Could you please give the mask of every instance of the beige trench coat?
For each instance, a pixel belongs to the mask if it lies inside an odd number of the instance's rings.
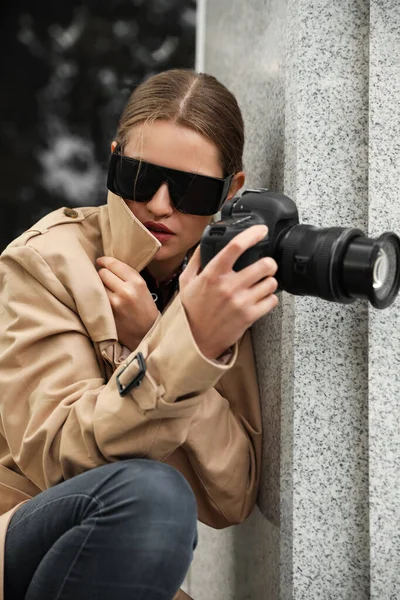
[[[48,215],[8,246],[0,259],[0,600],[3,596],[4,541],[8,522],[16,507],[42,491],[82,472],[123,457],[145,457],[168,463],[178,469],[187,479],[196,495],[200,521],[218,529],[243,521],[253,509],[259,482],[261,435],[260,407],[250,331],[236,346],[227,365],[204,358],[195,343],[178,293],[132,355],[118,343],[116,327],[109,301],[95,266],[95,259],[102,255],[114,256],[140,272],[150,261],[161,245],[133,215],[121,199],[109,192],[107,205],[74,210],[60,209]],[[118,391],[116,378],[125,367],[121,380],[125,385],[139,372],[138,361],[133,359],[140,350],[148,368],[141,384],[122,398]]]

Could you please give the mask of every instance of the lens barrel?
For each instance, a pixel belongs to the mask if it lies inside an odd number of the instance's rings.
[[[343,303],[350,303],[359,298],[367,298],[375,308],[385,308],[393,302],[400,288],[400,240],[397,235],[387,232],[377,239],[367,238],[361,230],[353,228],[319,228],[308,225],[296,225],[285,232],[278,242],[274,254],[279,266],[277,277],[281,288],[293,294],[317,296],[326,300]]]
[[[349,294],[355,298],[367,298],[375,308],[382,309],[393,303],[400,288],[400,242],[398,236],[388,231],[376,239],[361,237],[354,239],[348,248],[344,257],[342,269],[344,286]]]

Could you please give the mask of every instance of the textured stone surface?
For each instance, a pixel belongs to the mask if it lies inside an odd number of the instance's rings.
[[[279,0],[244,2],[240,0],[224,0],[217,2],[207,2],[206,25],[205,70],[215,75],[235,93],[242,109],[246,127],[245,168],[247,178],[246,187],[266,186],[283,192],[284,147],[284,70],[286,3]],[[237,600],[266,598],[279,599],[279,500],[280,454],[281,347],[282,309],[260,321],[253,333],[257,354],[257,363],[261,393],[266,399],[263,412],[264,436],[264,463],[259,506],[271,522],[267,522],[257,510],[251,521],[234,529],[233,562],[229,550],[217,558],[223,571],[230,565],[234,575],[226,588],[208,586],[216,600],[231,598]],[[209,574],[202,560],[193,566],[191,576]],[[212,548],[214,537],[203,538],[204,554],[210,558],[207,548]]]
[[[400,363],[400,302],[398,298],[394,305],[385,311],[371,309],[369,323],[369,451],[370,473],[371,599],[376,600],[400,599],[400,393],[399,367]],[[400,5],[397,0],[371,0],[370,13],[371,28],[370,35],[369,146],[369,223],[370,235],[375,236],[386,230],[400,232],[400,107],[398,98],[400,94]]]
[[[197,600],[252,600],[264,598],[278,598],[277,591],[279,587],[279,565],[274,563],[277,558],[274,548],[279,546],[279,530],[265,519],[257,508],[244,524],[221,531],[213,530],[203,525],[199,525],[199,545],[186,582],[186,590]],[[266,564],[270,565],[270,570],[265,569]]]
[[[248,185],[254,186],[269,185],[275,189],[282,189],[283,180],[284,76],[283,64],[285,48],[286,2],[281,0],[254,0],[247,2],[240,0],[221,0],[215,2],[208,0],[206,12],[206,31],[205,70],[214,74],[235,93],[243,112],[246,129],[245,163]]]
[[[231,528],[220,531],[199,523],[198,526],[198,535],[199,533],[198,545],[194,554],[194,559],[186,579],[186,591],[197,600],[206,600],[209,598],[219,600],[225,597],[229,599],[234,592],[234,564],[233,541],[233,531]]]
[[[285,51],[286,2],[273,0],[244,3],[240,0],[225,0],[215,3],[208,2],[206,13],[206,33],[205,70],[215,75],[235,93],[243,113],[246,131],[245,155],[246,187],[267,187],[283,192],[285,89],[284,63]],[[280,376],[281,360],[280,356],[282,311],[280,309],[257,324],[254,333],[261,393],[266,400],[263,413],[264,423],[264,463],[260,499],[260,507],[266,516],[276,525],[279,521],[279,456],[281,380]]]
[[[281,437],[288,446],[292,438],[292,462],[282,466],[281,506],[292,506],[292,515],[287,509],[282,532],[283,558],[292,551],[292,563],[281,560],[281,597],[287,600],[347,599],[360,600],[368,598],[368,473],[367,450],[367,307],[361,303],[345,306],[308,298],[296,299],[294,321],[292,398],[286,397],[284,409],[294,419],[282,420]],[[367,223],[367,132],[368,98],[367,46],[368,18],[367,2],[357,1],[302,0],[288,3],[288,23],[286,89],[285,191],[297,200],[301,221],[321,226],[358,226],[365,230]]]
[[[259,503],[262,513],[274,526],[276,544],[265,557],[264,568],[254,575],[260,583],[252,597],[246,595],[245,582],[236,580],[236,598],[299,600],[363,600],[369,597],[368,478],[368,368],[368,313],[365,303],[344,306],[315,299],[282,295],[280,309],[257,324],[253,331],[263,406],[264,430],[264,470]],[[237,96],[244,113],[247,138],[245,154],[248,187],[265,186],[284,191],[297,201],[301,222],[322,226],[355,226],[366,230],[368,222],[368,2],[360,0],[293,0],[244,3],[238,0],[222,0],[207,3],[205,69],[220,78]],[[255,562],[263,528],[256,529],[252,544],[239,544],[241,551],[233,557],[239,579],[244,575],[240,567],[252,553]],[[215,598],[232,597],[232,584],[226,597],[220,587]],[[261,591],[265,578],[275,583]],[[232,556],[224,559],[231,565]]]

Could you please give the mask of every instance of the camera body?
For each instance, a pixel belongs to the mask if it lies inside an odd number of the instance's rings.
[[[222,219],[209,225],[205,230],[200,242],[202,269],[237,235],[249,227],[259,224],[268,225],[268,236],[247,250],[238,258],[233,269],[239,271],[265,256],[273,257],[278,265],[276,277],[280,289],[293,294],[316,296],[325,300],[349,304],[359,298],[367,298],[375,308],[385,308],[393,302],[400,288],[400,238],[392,232],[386,232],[376,239],[367,238],[360,229],[339,227],[321,228],[299,223],[298,212],[295,203],[288,196],[262,188],[245,190],[242,195],[226,202],[222,209]]]
[[[253,225],[262,224],[268,226],[268,236],[263,240],[245,251],[234,265],[234,270],[239,271],[262,257],[270,256],[277,260],[278,241],[286,231],[299,223],[297,207],[293,201],[287,196],[263,188],[245,190],[242,195],[226,202],[222,209],[222,220],[212,224],[205,230],[201,242],[201,256],[203,268],[232,238],[242,231]]]

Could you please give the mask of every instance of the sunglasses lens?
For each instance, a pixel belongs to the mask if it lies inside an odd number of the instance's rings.
[[[150,200],[152,196],[156,193],[162,183],[162,179],[158,170],[148,163],[122,156],[115,153],[111,157],[107,185],[108,189],[122,198],[139,202],[145,202]]]
[[[168,183],[170,196],[176,208],[182,212],[197,215],[210,216],[218,212],[224,198],[224,188],[226,187],[223,180],[217,180],[213,178],[199,175],[194,175],[187,173],[181,173],[170,170],[168,176]]]
[[[180,211],[185,213],[202,216],[210,216],[217,213],[226,197],[229,187],[231,178],[223,180],[162,167],[127,157],[115,152],[111,155],[107,183],[108,189],[122,198],[139,202],[147,202],[154,196],[163,183],[167,182],[170,196],[175,208]]]

